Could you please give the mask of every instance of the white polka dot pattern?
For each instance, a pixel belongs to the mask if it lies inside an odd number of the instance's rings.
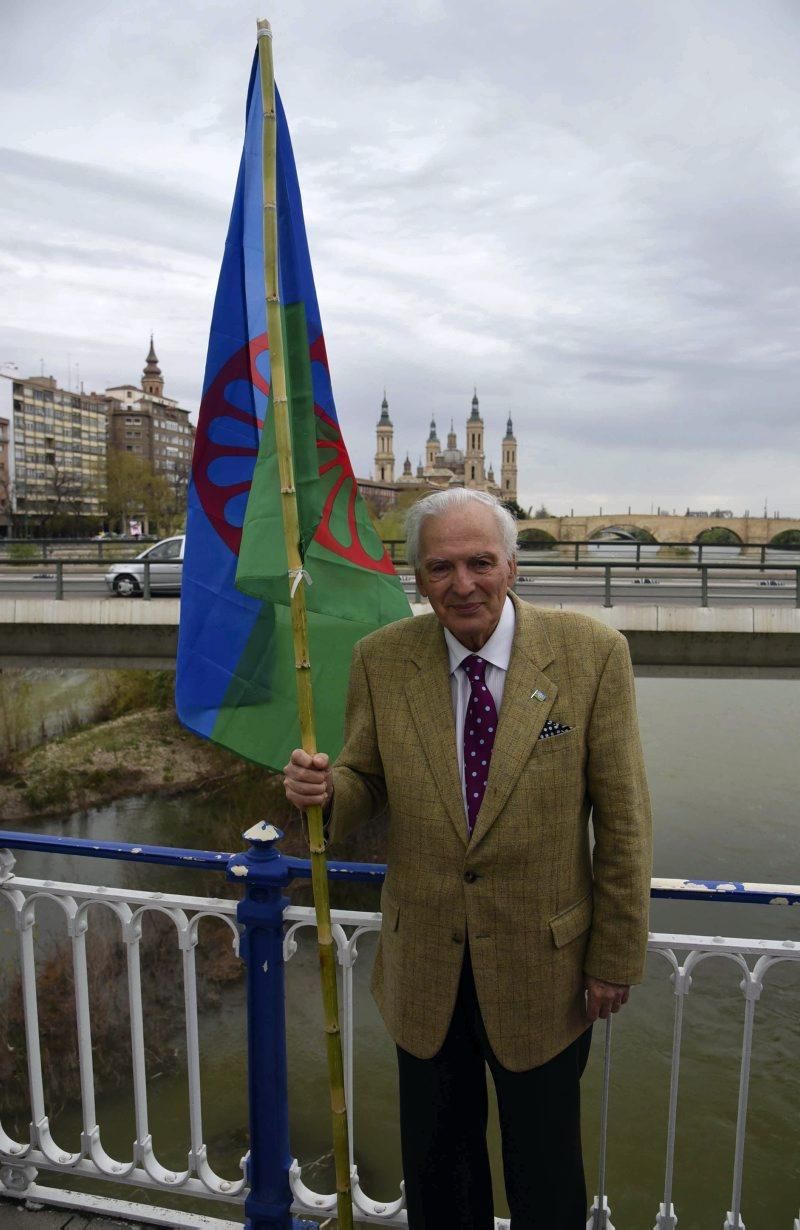
[[[540,739],[547,739],[551,737],[569,732],[572,727],[548,719],[538,737]]]
[[[470,680],[471,692],[465,716],[464,739],[465,780],[469,831],[472,832],[485,792],[495,731],[497,723],[497,710],[492,696],[485,683],[486,662],[476,655],[470,655],[460,663]],[[480,763],[478,769],[473,769],[470,764],[471,760],[477,757],[480,748]]]

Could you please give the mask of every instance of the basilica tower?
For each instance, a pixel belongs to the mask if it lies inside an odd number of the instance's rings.
[[[376,429],[377,442],[375,458],[375,480],[390,483],[394,482],[394,469],[395,459],[393,449],[393,425],[389,417],[388,408],[388,403],[385,390],[381,408],[381,415]]]
[[[467,487],[481,486],[485,483],[484,424],[479,412],[479,401],[475,390],[471,406],[471,412],[466,425],[466,445],[464,457],[465,466],[464,471],[464,484]]]
[[[436,426],[434,417],[431,419],[430,430],[425,449],[425,464],[428,469],[432,469],[436,467],[436,460],[441,452],[440,442],[438,438]]]
[[[516,501],[517,497],[517,442],[513,432],[513,425],[510,415],[507,420],[506,433],[502,443],[501,488],[502,494],[501,498]]]

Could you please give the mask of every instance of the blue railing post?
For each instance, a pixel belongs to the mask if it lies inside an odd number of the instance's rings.
[[[283,912],[287,901],[281,893],[292,877],[291,867],[276,848],[283,832],[268,823],[258,823],[244,833],[250,849],[232,856],[227,865],[227,878],[244,886],[245,894],[236,911],[240,930],[240,951],[246,966],[249,1127],[250,1150],[247,1177],[250,1190],[245,1202],[245,1228],[255,1230],[317,1230],[312,1222],[291,1218],[290,1162],[283,947]]]

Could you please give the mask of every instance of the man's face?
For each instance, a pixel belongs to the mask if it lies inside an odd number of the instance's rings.
[[[419,564],[416,576],[418,591],[428,598],[439,621],[465,646],[475,652],[482,648],[497,626],[509,587],[516,578],[516,560],[507,558],[498,519],[488,506],[475,502],[423,520],[420,536]]]

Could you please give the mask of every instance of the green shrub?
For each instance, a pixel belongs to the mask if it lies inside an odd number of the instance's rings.
[[[704,530],[698,534],[696,540],[696,544],[708,545],[741,546],[742,542],[738,535],[728,527],[717,526]]]
[[[112,685],[108,688],[105,698],[97,715],[97,721],[106,721],[131,712],[154,707],[163,711],[169,711],[174,705],[174,694],[175,676],[174,671],[164,670],[148,670],[132,669],[114,671]]]
[[[553,549],[556,545],[556,540],[553,535],[546,531],[536,527],[532,527],[521,531],[518,537],[518,549],[533,548],[537,550],[544,550]]]
[[[800,530],[796,529],[789,529],[781,532],[774,536],[768,545],[771,549],[800,550]]]
[[[41,552],[33,543],[27,542],[13,542],[8,549],[8,556],[9,560],[18,562],[35,561],[41,559]]]

